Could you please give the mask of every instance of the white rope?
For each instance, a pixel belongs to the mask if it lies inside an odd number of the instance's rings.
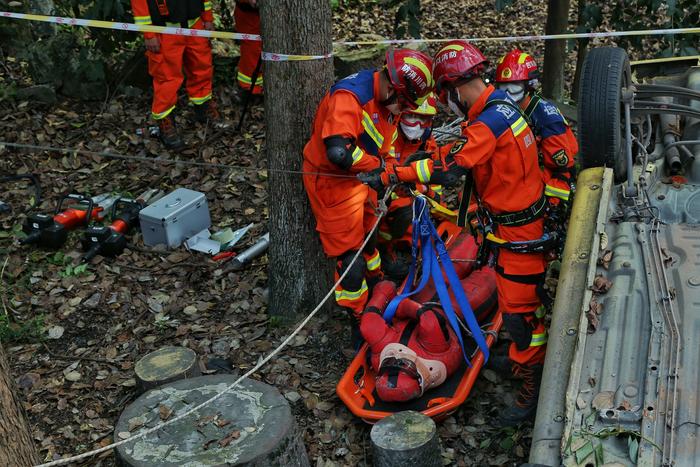
[[[374,225],[348,267],[318,305],[282,343],[251,369],[231,384],[224,390],[207,400],[177,416],[128,438],[85,453],[42,464],[36,467],[47,467],[63,465],[85,459],[142,438],[186,417],[218,399],[229,392],[243,380],[257,371],[284,348],[308,323],[334,293],[335,289],[350,271],[350,267],[359,257],[377,228],[386,211],[380,211]],[[380,206],[386,202],[393,190],[389,188],[381,201]]]

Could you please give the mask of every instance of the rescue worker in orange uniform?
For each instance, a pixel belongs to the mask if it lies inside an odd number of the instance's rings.
[[[358,335],[357,322],[369,296],[367,278],[377,280],[381,278],[381,260],[374,241],[370,242],[357,261],[351,265],[351,260],[361,246],[375,221],[376,194],[352,175],[395,163],[394,142],[397,136],[395,120],[403,110],[417,108],[432,90],[432,61],[427,55],[413,50],[389,49],[386,55],[385,67],[378,70],[362,70],[335,83],[321,101],[314,120],[312,135],[303,152],[303,180],[317,223],[317,227],[324,251],[330,257],[337,258],[336,280],[350,267],[349,272],[335,290],[335,301],[354,316],[353,325],[354,338]]]
[[[185,145],[177,130],[173,114],[177,101],[178,91],[186,77],[186,89],[190,101],[194,106],[195,120],[202,122],[209,121],[220,124],[220,115],[212,98],[212,79],[213,75],[211,46],[208,38],[145,32],[144,34],[149,73],[152,77],[154,90],[151,115],[158,124],[162,142],[168,149],[182,150]],[[131,0],[135,24],[214,30],[211,0]]]
[[[238,65],[237,80],[241,88],[245,90],[250,90],[255,72],[256,68],[258,69],[256,81],[252,91],[253,95],[262,95],[263,76],[260,59],[262,50],[262,41],[241,40],[240,43],[240,57]],[[260,35],[260,16],[257,4],[257,0],[236,0],[234,12],[234,17],[237,33]]]
[[[571,201],[575,178],[575,157],[578,152],[578,142],[566,120],[556,106],[543,98],[536,92],[539,76],[537,64],[532,56],[516,49],[499,58],[495,80],[497,88],[504,90],[512,100],[518,103],[537,139],[543,166],[545,183],[545,194],[551,204],[547,220],[557,224],[563,237],[564,227]]]
[[[401,282],[408,272],[412,239],[411,229],[413,196],[408,193],[402,193],[397,188],[392,195],[387,214],[380,224],[379,229],[380,250],[384,272],[390,279]],[[434,153],[439,149],[432,134],[433,117],[437,114],[437,98],[432,92],[418,109],[404,111],[400,116],[398,128],[398,136],[394,144],[397,164],[405,164],[414,155],[422,153]],[[416,191],[425,194],[435,201],[440,202],[442,195],[442,187],[438,185],[429,186],[421,184],[416,184]]]
[[[503,314],[504,326],[513,340],[509,348],[509,355],[514,373],[524,379],[515,403],[501,413],[502,425],[515,425],[533,416],[536,408],[546,347],[547,333],[540,315],[541,307],[538,290],[544,280],[545,262],[543,252],[517,252],[502,246],[515,242],[531,242],[544,238],[544,214],[546,202],[535,137],[515,105],[504,92],[484,83],[481,76],[488,61],[476,47],[465,41],[456,40],[447,43],[435,54],[433,71],[438,96],[453,112],[466,120],[462,127],[462,138],[446,149],[446,157],[436,160],[426,159],[413,163],[409,167],[389,166],[359,177],[375,189],[397,181],[427,181],[444,185],[453,185],[466,175],[464,200],[470,200],[470,193],[478,201],[481,218],[487,218],[495,240],[503,245],[494,250],[499,306]]]

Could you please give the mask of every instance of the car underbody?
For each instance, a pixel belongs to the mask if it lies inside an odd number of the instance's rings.
[[[700,405],[698,399],[700,379],[700,245],[700,67],[693,66],[681,73],[635,82],[623,75],[613,102],[618,107],[606,117],[617,116],[619,137],[609,155],[589,156],[579,177],[550,328],[550,338],[530,458],[532,465],[598,465],[693,466],[700,457]],[[588,93],[609,96],[614,83],[607,81]],[[605,111],[600,97],[588,110]],[[582,147],[588,143],[579,126]],[[582,117],[593,123],[598,117],[589,115]]]

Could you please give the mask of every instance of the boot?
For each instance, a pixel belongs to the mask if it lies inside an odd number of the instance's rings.
[[[494,371],[504,378],[511,379],[517,378],[513,370],[513,363],[508,356],[504,355],[491,355],[485,367]]]
[[[351,326],[351,333],[350,342],[351,346],[355,352],[358,352],[364,342],[364,339],[360,329],[360,325],[359,318],[355,316],[354,311],[348,308],[345,308],[349,318]]]
[[[517,425],[533,418],[536,412],[539,394],[539,388],[542,376],[543,365],[539,364],[528,366],[515,364],[513,368],[515,374],[520,377],[523,381],[514,405],[505,409],[499,418],[500,426],[509,427]]]
[[[211,99],[201,104],[194,106],[194,120],[199,123],[207,123],[207,121],[215,128],[223,128],[227,126],[224,122],[213,99]]]
[[[159,136],[161,141],[166,148],[178,151],[184,149],[185,145],[177,130],[174,118],[172,114],[158,120]]]

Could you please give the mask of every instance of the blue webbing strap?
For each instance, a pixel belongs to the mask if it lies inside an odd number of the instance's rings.
[[[426,199],[419,196],[414,200],[413,207],[413,219],[412,224],[413,228],[412,237],[412,258],[407,278],[402,293],[396,296],[386,307],[383,317],[387,323],[391,323],[398,307],[398,306],[403,299],[419,292],[425,287],[430,277],[430,257],[434,256],[430,239],[431,234],[428,226],[423,225],[423,213],[428,211]],[[420,282],[416,288],[412,290],[416,271],[419,244],[421,249],[423,269]]]
[[[455,332],[462,344],[461,332],[456,314],[453,308],[449,292],[453,294],[474,340],[484,356],[484,364],[488,361],[490,352],[481,329],[461,283],[455,271],[447,250],[434,225],[430,222],[431,233],[434,239],[437,256],[433,254],[434,267],[432,268],[434,281],[442,307]],[[440,267],[441,263],[450,287],[448,292]],[[465,348],[462,343],[463,354]]]
[[[460,343],[465,360],[471,368],[471,363],[466,355],[458,320],[452,304],[442,271],[444,269],[447,280],[468,326],[476,343],[484,355],[484,362],[488,360],[489,350],[480,327],[474,315],[461,283],[457,276],[444,244],[430,218],[429,210],[425,208],[426,200],[419,196],[414,202],[412,259],[407,280],[402,293],[394,298],[387,307],[383,316],[388,323],[392,321],[399,304],[403,299],[416,293],[423,289],[427,283],[428,279],[432,277],[443,309]],[[419,241],[422,255],[422,269],[420,282],[415,289],[411,289],[414,283]]]

